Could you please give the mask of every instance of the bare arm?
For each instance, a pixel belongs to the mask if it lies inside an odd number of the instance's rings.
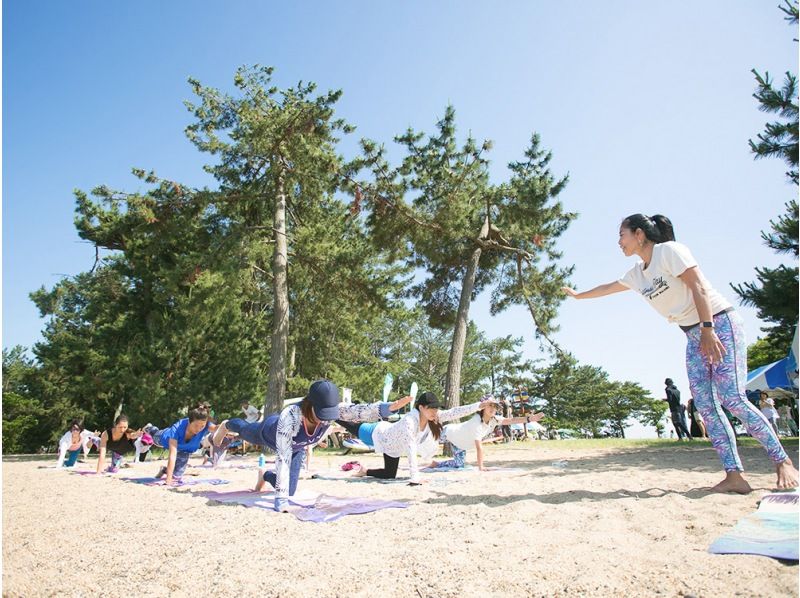
[[[615,281],[597,286],[587,291],[578,292],[569,287],[562,287],[562,291],[566,294],[576,299],[586,299],[597,298],[628,290],[630,289],[618,281]]]
[[[177,451],[177,441],[173,438],[169,438],[169,454],[166,475],[166,483],[168,486],[172,484],[173,478],[173,474],[176,463]]]
[[[712,309],[700,270],[697,266],[686,269],[679,277],[684,284],[690,289],[697,312],[701,322],[713,321]],[[701,327],[700,349],[702,354],[706,356],[712,364],[721,362],[726,350],[712,328]]]
[[[477,458],[478,466],[480,471],[485,471],[483,460],[483,453],[482,444],[480,440],[476,440],[475,442],[477,454]]]
[[[108,436],[105,430],[101,436],[98,461],[97,466],[96,473],[101,473],[104,462],[106,451],[106,447]]]

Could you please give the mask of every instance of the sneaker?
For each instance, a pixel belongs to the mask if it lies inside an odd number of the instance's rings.
[[[119,469],[118,467],[114,466],[109,466],[106,470],[107,473],[118,473]]]
[[[161,466],[158,472],[155,477],[157,479],[162,477],[166,475],[167,470],[166,466]]]

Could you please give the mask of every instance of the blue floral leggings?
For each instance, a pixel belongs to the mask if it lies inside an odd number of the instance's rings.
[[[747,371],[745,338],[742,319],[734,310],[714,316],[715,331],[726,351],[722,362],[711,366],[700,351],[701,328],[697,326],[687,332],[686,363],[691,392],[696,406],[704,422],[712,444],[719,456],[725,471],[744,471],[738,453],[734,432],[723,411],[723,406],[742,422],[748,433],[763,445],[771,459],[776,463],[784,461],[788,456],[764,415],[746,399],[745,390]]]

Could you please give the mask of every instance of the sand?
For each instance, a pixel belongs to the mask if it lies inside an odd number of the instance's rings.
[[[708,554],[708,545],[743,516],[755,510],[758,500],[772,488],[774,472],[763,450],[745,447],[740,451],[754,492],[747,496],[709,494],[703,488],[722,479],[716,457],[710,446],[671,442],[648,448],[594,448],[555,441],[518,443],[488,448],[487,463],[522,470],[484,473],[471,471],[426,476],[433,482],[417,487],[303,479],[299,489],[336,495],[399,499],[412,503],[408,509],[390,509],[322,524],[302,522],[291,515],[215,503],[197,494],[207,490],[238,490],[253,486],[257,469],[197,470],[203,475],[232,480],[227,486],[172,489],[141,486],[105,476],[85,476],[40,468],[44,461],[20,458],[3,460],[3,596],[128,596],[132,595],[297,597],[301,596],[386,597],[527,596],[798,596],[798,567],[764,557]],[[354,456],[315,455],[311,472],[331,473]],[[153,475],[158,465],[150,462],[133,470],[130,475]],[[361,455],[354,458],[373,466],[382,461],[379,455]],[[255,456],[244,460],[255,467]]]

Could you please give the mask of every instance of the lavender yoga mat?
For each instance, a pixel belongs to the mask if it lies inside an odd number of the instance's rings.
[[[173,483],[173,487],[192,486],[204,484],[215,485],[220,485],[229,484],[230,480],[214,479],[184,479]],[[126,477],[122,477],[121,480],[149,486],[155,486],[166,485],[165,480],[161,478],[149,477],[136,478]]]
[[[707,551],[717,554],[753,554],[788,560],[798,561],[798,508],[800,504],[800,494],[793,492],[768,494],[763,498],[757,511],[743,518],[728,532],[713,542]]]
[[[362,514],[388,508],[405,508],[409,505],[404,502],[362,498],[336,497],[311,493],[298,493],[294,496],[289,497],[290,511],[298,520],[320,523],[334,521],[346,515]],[[226,504],[237,504],[248,507],[255,507],[273,511],[275,492],[263,493],[257,493],[249,491],[219,492],[210,491],[197,494],[211,500]]]

